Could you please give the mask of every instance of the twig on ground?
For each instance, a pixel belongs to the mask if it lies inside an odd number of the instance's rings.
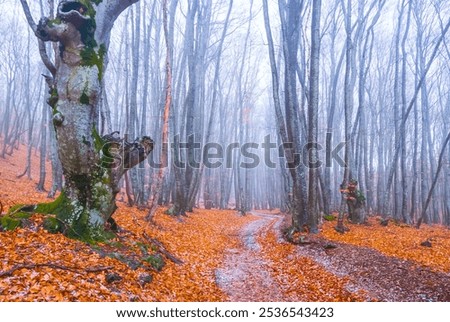
[[[154,245],[158,248],[158,251],[164,255],[170,260],[176,264],[179,265],[185,263],[180,259],[178,258],[173,255],[168,251],[167,251],[162,243],[155,239],[150,237],[144,232],[143,235],[147,241]]]
[[[113,268],[112,266],[108,266],[90,267],[83,269],[84,268],[70,267],[66,266],[55,263],[30,263],[26,264],[20,264],[14,265],[11,269],[1,272],[0,273],[0,277],[10,276],[16,271],[22,269],[32,269],[40,267],[45,267],[63,270],[70,271],[76,273],[80,273],[80,271],[84,271],[89,273],[109,270]]]

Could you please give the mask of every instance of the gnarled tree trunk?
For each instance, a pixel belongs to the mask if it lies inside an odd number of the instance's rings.
[[[59,54],[56,65],[52,72],[53,77],[48,78],[51,96],[48,102],[53,111],[53,123],[56,130],[59,156],[62,165],[65,182],[63,192],[57,200],[46,207],[41,205],[36,207],[35,211],[55,214],[58,223],[67,235],[84,240],[102,240],[105,236],[104,229],[108,222],[115,226],[111,217],[116,209],[115,197],[119,190],[119,181],[124,173],[144,160],[153,149],[153,141],[148,137],[143,137],[131,143],[119,138],[117,133],[100,137],[96,128],[100,111],[101,83],[105,70],[105,58],[109,46],[110,34],[114,22],[121,12],[139,0],[64,0],[59,3],[56,19],[42,18],[38,25],[34,24],[25,1],[21,0],[28,20],[37,37],[43,41],[59,42]]]

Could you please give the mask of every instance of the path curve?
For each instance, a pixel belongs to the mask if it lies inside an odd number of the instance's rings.
[[[265,234],[273,227],[278,227],[282,220],[281,216],[257,213],[252,213],[260,218],[245,226],[240,233],[240,238],[243,244],[243,249],[229,249],[225,257],[225,265],[215,271],[217,285],[228,295],[229,301],[238,302],[243,302],[248,301],[255,302],[290,301],[284,295],[279,284],[272,277],[270,268],[261,252],[261,246],[258,242],[258,237]],[[264,292],[260,292],[263,288]]]
[[[374,249],[336,242],[328,240],[319,235],[312,235],[310,243],[298,247],[296,252],[298,256],[308,258],[327,271],[340,278],[348,279],[346,288],[349,292],[354,293],[363,291],[367,301],[406,301],[410,302],[435,301],[450,302],[450,274],[433,271],[416,263],[383,254]],[[259,237],[263,237],[270,231],[274,231],[278,238],[278,242],[282,243],[280,228],[283,216],[259,213],[252,213],[259,218],[243,227],[239,235],[242,245],[239,249],[228,249],[223,266],[215,271],[216,283],[228,296],[229,301],[239,302],[248,301],[255,302],[259,301],[266,302],[277,301],[281,302],[303,300],[300,298],[290,298],[283,293],[283,289],[272,275],[273,270],[265,258],[262,246],[258,243]],[[327,245],[333,245],[333,249],[327,249]]]

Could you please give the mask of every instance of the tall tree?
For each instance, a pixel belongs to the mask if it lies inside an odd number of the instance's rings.
[[[308,205],[308,212],[309,216],[308,221],[311,232],[318,232],[319,213],[318,204],[318,172],[319,158],[316,144],[318,143],[318,119],[319,97],[319,75],[320,43],[320,22],[321,0],[313,0],[312,9],[311,38],[311,49],[309,91],[308,120],[308,128],[309,158],[309,174]]]
[[[166,64],[165,68],[166,74],[166,78],[165,101],[163,118],[162,137],[161,143],[162,145],[162,149],[160,159],[160,168],[156,179],[157,181],[153,188],[154,189],[149,212],[146,218],[148,220],[152,220],[157,208],[162,186],[166,171],[166,166],[168,163],[169,125],[169,116],[172,103],[172,58],[173,60],[172,50],[173,34],[169,32],[168,21],[168,0],[164,0],[163,5],[163,25],[166,48]],[[171,4],[171,13],[174,14],[178,0],[172,0]],[[172,20],[175,18],[173,15]]]
[[[300,107],[297,92],[297,79],[298,59],[297,55],[299,47],[302,13],[305,1],[299,0],[278,1],[281,24],[284,64],[284,94],[285,116],[287,140],[283,142],[287,148],[292,150],[294,156],[289,161],[291,162],[289,169],[291,173],[293,188],[291,206],[294,230],[302,230],[304,225],[307,225],[308,218],[307,199],[307,189],[305,167],[303,164],[296,164],[294,159],[302,156],[303,151],[302,142],[305,138],[300,123]]]
[[[344,130],[345,150],[344,163],[345,161],[343,178],[340,189],[341,189],[341,204],[339,212],[337,224],[335,228],[339,232],[343,233],[346,229],[343,219],[346,206],[346,194],[343,192],[346,190],[351,178],[352,150],[351,131],[351,124],[353,109],[353,90],[351,78],[353,60],[353,50],[354,50],[352,38],[352,11],[351,0],[348,0],[346,6],[344,0],[341,0],[341,3],[345,18],[346,44],[346,62],[344,86]]]

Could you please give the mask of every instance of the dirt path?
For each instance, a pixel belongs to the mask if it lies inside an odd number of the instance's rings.
[[[269,268],[261,253],[261,245],[258,244],[257,240],[259,236],[267,232],[273,225],[277,226],[281,221],[281,217],[267,214],[255,214],[260,218],[244,227],[240,234],[243,245],[243,249],[230,249],[225,258],[225,265],[216,270],[216,282],[219,286],[229,297],[229,301],[239,302],[248,301],[260,301],[264,302],[275,301],[290,301],[284,295],[278,283],[273,279]],[[262,288],[266,291],[261,292]]]
[[[348,276],[352,281],[348,289],[355,290],[362,290],[367,293],[368,297],[379,301],[398,302],[421,302],[450,301],[450,275],[430,270],[413,262],[385,255],[373,249],[329,241],[319,237],[314,242],[298,249],[299,254],[309,257],[337,276]],[[325,245],[332,245],[337,248],[325,250]]]
[[[321,267],[339,278],[343,278],[348,281],[345,287],[349,292],[363,292],[366,296],[366,300],[387,301],[450,301],[450,274],[436,272],[412,262],[385,255],[373,249],[329,241],[319,236],[313,236],[309,245],[297,246],[296,251],[298,257],[306,257],[312,260]],[[241,230],[240,237],[243,247],[239,249],[230,249],[225,258],[224,266],[215,271],[217,285],[229,296],[229,301],[301,301],[300,293],[294,298],[288,296],[283,292],[284,288],[274,276],[273,266],[269,265],[263,251],[270,252],[271,248],[262,247],[257,241],[264,241],[264,235],[273,230],[280,239],[279,228],[283,217],[275,215],[255,213],[260,218],[247,225]],[[283,284],[293,282],[286,280]]]

